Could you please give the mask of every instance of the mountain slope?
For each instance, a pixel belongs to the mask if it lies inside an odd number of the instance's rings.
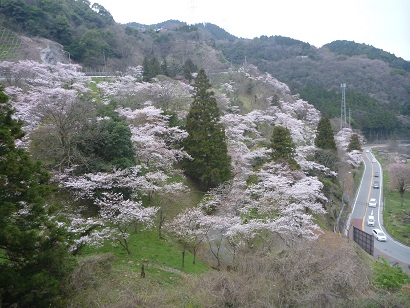
[[[363,55],[370,59],[376,59],[381,60],[389,64],[391,67],[406,70],[404,71],[410,72],[410,62],[406,61],[401,58],[396,57],[395,55],[374,47],[370,45],[365,44],[361,44],[350,41],[343,40],[339,40],[324,45],[323,48],[328,48],[332,52],[337,54],[344,55],[348,56]]]
[[[219,27],[208,23],[191,25],[175,20],[171,20],[153,25],[134,23],[123,25],[114,22],[109,12],[97,4],[91,6],[89,2],[69,0],[43,1],[0,0],[1,25],[13,30],[26,34],[43,36],[60,42],[72,60],[92,70],[117,71],[125,71],[127,67],[141,65],[145,57],[154,56],[177,72],[182,72],[185,61],[190,60],[199,67],[203,67],[209,72],[228,71],[229,67],[253,64],[289,85],[293,93],[300,93],[301,97],[332,117],[339,117],[340,97],[340,83],[347,83],[346,103],[351,112],[353,126],[363,130],[368,138],[389,138],[394,133],[405,136],[409,128],[403,124],[410,115],[410,81],[409,62],[372,46],[346,41],[335,41],[318,48],[304,42],[281,36],[262,37],[251,39],[237,38]]]

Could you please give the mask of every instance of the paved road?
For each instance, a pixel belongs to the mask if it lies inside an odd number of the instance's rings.
[[[399,264],[408,271],[410,271],[410,247],[404,245],[394,240],[386,231],[383,226],[383,220],[382,213],[384,204],[383,203],[383,196],[382,169],[379,163],[374,157],[371,151],[371,148],[365,148],[365,152],[363,154],[363,158],[365,166],[364,173],[360,184],[349,220],[349,225],[360,229],[371,235],[373,227],[374,228],[382,229],[387,235],[387,242],[380,242],[375,239],[374,242],[374,257],[382,256],[389,260],[392,263],[397,263]],[[373,212],[375,219],[375,226],[371,227],[367,225],[368,216]],[[369,199],[374,197],[377,201],[377,206],[374,208],[368,206]],[[380,186],[379,189],[373,187],[374,181],[378,181]],[[350,227],[349,235],[352,239],[352,227]],[[375,172],[379,172],[379,177],[375,176]]]

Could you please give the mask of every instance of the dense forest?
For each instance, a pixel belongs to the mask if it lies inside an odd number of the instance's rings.
[[[404,70],[408,72],[410,71],[410,62],[397,57],[394,55],[374,47],[370,45],[354,43],[356,42],[341,40],[339,41],[335,41],[331,43],[323,45],[323,47],[328,49],[333,52],[337,54],[348,56],[358,56],[363,55],[371,59],[376,59],[381,60],[389,64],[391,67]]]

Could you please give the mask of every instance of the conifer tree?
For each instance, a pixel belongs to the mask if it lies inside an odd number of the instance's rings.
[[[167,57],[164,57],[160,67],[161,67],[162,74],[166,76],[170,77],[170,74],[168,68],[168,64],[166,58]]]
[[[144,57],[143,64],[143,80],[147,82],[150,82],[153,78],[162,73],[161,65],[158,59],[155,55],[152,54],[148,57]]]
[[[184,167],[186,174],[199,183],[202,188],[207,189],[214,187],[227,180],[231,177],[231,159],[227,152],[227,147],[224,127],[220,122],[220,112],[218,108],[214,92],[210,91],[211,85],[203,69],[202,68],[199,72],[194,85],[195,92],[189,113],[186,119],[186,129],[189,135],[184,141],[184,146],[185,150],[193,159],[184,161]]]
[[[64,230],[58,227],[49,217],[45,207],[44,197],[48,191],[48,181],[49,175],[42,169],[40,165],[32,161],[28,153],[24,149],[15,147],[15,141],[24,135],[21,129],[21,123],[13,118],[13,111],[7,97],[0,86],[0,261],[0,305],[8,306],[13,305],[24,307],[47,307],[52,305],[54,297],[60,292],[59,287],[69,269],[68,249]]]
[[[192,79],[192,73],[196,72],[198,69],[197,67],[190,58],[188,59],[187,59],[183,65],[183,70],[184,76],[190,83]]]
[[[333,132],[329,118],[327,116],[323,116],[320,120],[318,124],[317,131],[317,135],[315,140],[315,144],[318,148],[326,150],[337,150]]]
[[[352,136],[351,136],[347,150],[349,152],[353,151],[354,150],[362,151],[361,144],[359,137],[357,134],[352,134]]]
[[[296,154],[295,148],[295,144],[294,144],[292,139],[290,130],[284,127],[280,126],[274,126],[271,138],[270,148],[272,149],[272,157],[275,162],[285,161],[292,168],[300,169],[300,167],[297,163],[294,158]]]
[[[315,161],[333,170],[337,170],[338,166],[339,159],[338,157],[336,143],[335,143],[333,131],[331,125],[330,120],[327,116],[323,116],[318,123],[316,139],[315,140],[315,144],[318,149],[315,152]]]

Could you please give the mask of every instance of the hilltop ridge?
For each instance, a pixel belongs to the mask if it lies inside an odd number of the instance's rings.
[[[28,3],[21,0],[15,0],[22,5],[18,10],[7,2],[0,8],[1,24],[2,28],[38,41],[37,37],[43,37],[61,44],[63,50],[57,57],[60,61],[79,63],[87,70],[114,72],[124,71],[131,66],[142,65],[144,58],[153,56],[176,72],[181,72],[185,61],[189,59],[196,65],[215,72],[227,71],[231,67],[239,67],[245,63],[255,65],[262,71],[268,72],[283,82],[287,83],[293,93],[301,96],[330,117],[338,117],[340,112],[340,83],[347,83],[347,106],[351,111],[353,127],[362,130],[369,139],[387,139],[394,135],[405,136],[409,129],[408,125],[410,114],[410,92],[408,88],[410,81],[409,62],[375,47],[348,41],[335,41],[318,48],[305,42],[282,36],[262,36],[252,39],[238,38],[216,25],[209,23],[190,25],[177,20],[170,20],[152,25],[146,25],[135,22],[127,24],[116,23],[110,13],[103,7],[97,4],[91,5],[76,0],[73,6],[70,0],[63,0],[52,2],[32,1]],[[13,59],[40,59],[32,53],[35,48],[31,47],[25,42],[21,54],[17,57],[13,53]],[[0,53],[0,60],[7,60],[4,54]],[[48,48],[46,42],[43,49]]]

